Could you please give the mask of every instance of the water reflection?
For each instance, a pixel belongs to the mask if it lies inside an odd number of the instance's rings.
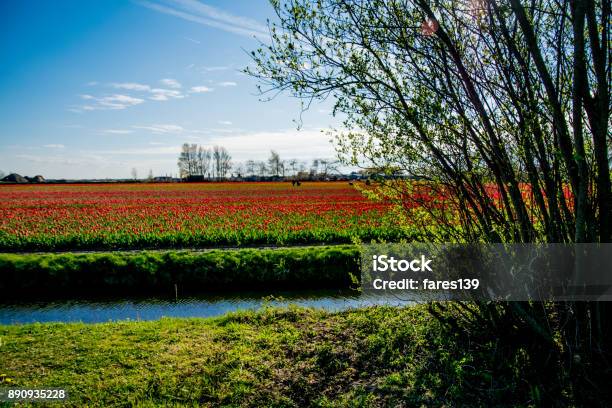
[[[179,299],[150,298],[130,299],[77,299],[45,302],[0,304],[0,324],[17,324],[39,322],[79,322],[91,323],[121,320],[154,320],[163,317],[205,317],[218,316],[232,311],[243,310],[257,310],[267,305],[274,306],[287,306],[291,304],[333,311],[376,305],[406,305],[412,303],[389,295],[360,295],[356,292],[338,291],[293,291],[291,292],[256,292],[225,294],[215,294]]]

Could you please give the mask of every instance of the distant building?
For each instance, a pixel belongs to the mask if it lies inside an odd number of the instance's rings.
[[[183,179],[187,182],[201,182],[208,181],[210,180],[204,177],[206,176],[200,175],[190,175]]]
[[[3,182],[16,183],[27,183],[30,181],[29,180],[22,176],[18,174],[14,173],[12,173],[2,179]]]
[[[179,180],[177,179],[172,178],[174,177],[165,176],[161,176],[157,177],[154,177],[153,180],[155,182],[175,182]]]
[[[41,175],[37,175],[33,177],[25,177],[29,182],[34,183],[44,183],[45,181],[44,177]]]

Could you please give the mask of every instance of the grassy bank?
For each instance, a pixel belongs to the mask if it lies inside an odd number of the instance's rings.
[[[335,246],[331,247],[302,247],[298,248],[191,251],[81,253],[37,254],[0,254],[0,297],[32,298],[41,295],[68,295],[134,293],[174,293],[174,284],[183,293],[203,291],[222,288],[226,289],[263,286],[267,288],[315,288],[348,287],[351,281],[351,274],[359,273],[359,252],[356,246]]]
[[[525,387],[529,385],[520,382],[521,363],[506,360],[501,368],[491,361],[496,344],[478,345],[449,336],[423,305],[409,308],[371,308],[331,314],[303,309],[270,309],[259,313],[241,312],[214,319],[163,319],[158,321],[94,324],[35,324],[19,326],[0,326],[0,386],[35,387],[66,387],[70,395],[69,404],[73,406],[96,405],[100,406],[129,405],[133,403],[169,405],[294,406],[508,406],[535,404]]]

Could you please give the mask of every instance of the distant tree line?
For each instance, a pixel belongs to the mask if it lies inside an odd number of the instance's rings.
[[[296,159],[283,160],[277,151],[271,150],[268,160],[248,160],[243,163],[232,163],[231,156],[225,147],[219,146],[208,148],[195,144],[183,143],[178,160],[179,173],[181,178],[216,180],[232,177],[243,178],[253,177],[262,178],[268,177],[314,179],[322,179],[338,172],[339,161],[333,159],[317,158],[309,162]]]
[[[203,147],[196,144],[185,143],[182,146],[178,161],[179,173],[181,178],[186,178],[190,176],[200,176],[207,179],[222,179],[228,176],[232,167],[231,156],[227,150],[221,146],[214,146],[210,148]]]
[[[262,177],[323,178],[338,172],[338,161],[330,159],[318,158],[313,159],[310,164],[306,161],[294,159],[283,160],[277,152],[272,150],[268,159],[264,161],[252,160],[247,160],[241,168],[241,175],[248,177]]]

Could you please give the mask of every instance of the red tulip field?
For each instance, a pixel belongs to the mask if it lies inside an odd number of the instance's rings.
[[[345,182],[305,183],[298,187],[279,182],[271,183],[85,184],[45,185],[0,185],[0,249],[5,251],[164,248],[190,248],[224,246],[303,244],[351,242],[352,237],[363,239],[394,239],[400,236],[400,231],[388,217],[389,204],[367,200],[357,189]]]

